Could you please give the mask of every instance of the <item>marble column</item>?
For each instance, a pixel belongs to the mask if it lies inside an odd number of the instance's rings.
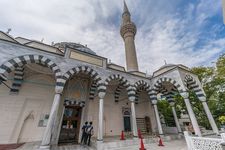
[[[178,134],[182,134],[182,132],[178,119],[177,114],[175,108],[175,103],[174,102],[170,102],[170,105],[172,109],[172,111],[174,118],[175,122],[178,132]]]
[[[206,97],[203,97],[199,98],[202,103],[203,107],[205,111],[210,124],[212,128],[213,132],[219,135],[219,131],[214,119],[212,115],[206,102]]]
[[[102,85],[103,86],[99,86],[98,88],[99,104],[99,111],[98,126],[98,134],[97,139],[99,142],[103,142],[103,126],[104,110],[104,97],[106,93],[105,88],[106,90],[106,87]]]
[[[47,126],[44,132],[41,144],[40,149],[44,149],[49,150],[51,145],[50,140],[51,142],[52,131],[54,127],[54,123],[55,119],[57,116],[58,111],[61,98],[62,90],[62,89],[60,90],[56,90],[56,91],[53,102],[50,113],[48,121]]]
[[[163,135],[163,132],[161,123],[158,110],[157,105],[157,100],[152,100],[152,102],[154,109],[155,114],[157,123],[159,135]]]
[[[132,122],[132,126],[133,136],[136,137],[138,136],[137,129],[136,117],[135,106],[135,97],[129,97],[129,99],[131,102],[131,108]]]
[[[189,93],[187,92],[182,92],[184,93],[180,93],[180,94],[184,99],[187,110],[192,124],[196,135],[201,136],[201,132],[196,118],[192,108],[191,104],[189,100]]]

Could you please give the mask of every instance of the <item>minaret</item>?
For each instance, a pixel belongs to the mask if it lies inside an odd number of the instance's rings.
[[[122,23],[121,27],[120,32],[121,35],[124,40],[125,46],[126,59],[127,71],[129,72],[134,71],[138,71],[138,65],[135,46],[134,39],[135,41],[136,28],[135,24],[132,22],[130,16],[131,16],[126,4],[125,0],[124,2],[124,8],[122,16]]]

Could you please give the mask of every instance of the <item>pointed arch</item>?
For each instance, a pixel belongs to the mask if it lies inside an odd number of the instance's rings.
[[[62,78],[64,83],[64,84],[73,76],[79,73],[83,73],[89,75],[94,81],[99,82],[101,79],[98,73],[93,69],[87,66],[79,66],[72,68],[65,73]]]
[[[159,81],[158,79],[154,85],[154,90],[157,92],[159,92],[162,87],[162,85],[164,82],[168,82],[172,84],[178,91],[179,92],[183,92],[184,91],[179,83],[173,79],[166,77],[162,78],[159,79]]]
[[[115,90],[114,94],[115,102],[118,102],[119,100],[120,95],[122,90],[126,88],[127,92],[128,90],[128,87],[130,87],[130,84],[129,81],[119,74],[112,74],[114,75],[110,75],[107,79],[106,77],[105,84],[106,86],[109,85],[110,82],[114,80],[120,81],[119,82],[119,83]],[[129,88],[129,90],[130,89],[132,88]]]
[[[55,63],[50,59],[44,56],[40,55],[34,55],[30,54],[32,55],[25,55],[16,57],[9,60],[4,63],[0,66],[0,73],[2,76],[6,76],[10,73],[17,68],[20,68],[27,64],[35,63],[37,64],[41,64],[46,66],[51,69],[55,76],[56,80],[56,89],[63,89],[63,83],[61,77],[62,76],[60,68],[58,67],[56,63]]]
[[[79,73],[83,73],[89,75],[93,80],[90,86],[89,95],[89,100],[93,100],[95,96],[95,92],[96,93],[99,82],[101,79],[101,78],[97,72],[93,69],[87,66],[80,66],[72,68],[65,73],[62,78],[63,80],[64,85],[71,77]]]
[[[142,91],[146,91],[149,97],[150,97],[150,91],[151,89],[149,84],[143,80],[141,80],[137,81],[134,85],[134,86],[136,89],[136,102],[138,102],[140,94]]]
[[[177,92],[181,93],[186,90],[184,89],[183,89],[179,83],[173,79],[166,77],[158,79],[154,85],[153,89],[151,89],[150,96],[151,94],[150,99],[154,101],[157,101],[157,94],[160,93],[164,95],[162,96],[165,96],[168,102],[172,101],[174,96]],[[171,84],[172,86],[169,90],[164,87],[163,84],[164,83],[167,82]]]
[[[127,80],[122,76],[119,74],[112,74],[114,75],[110,75],[107,79],[106,77],[105,84],[106,85],[107,85],[113,80],[118,80],[120,83],[126,85],[124,86],[129,86],[129,84],[128,80]]]

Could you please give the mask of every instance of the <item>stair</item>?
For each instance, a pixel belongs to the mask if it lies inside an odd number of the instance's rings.
[[[147,133],[146,126],[145,118],[136,118],[137,125],[137,129],[141,129],[140,130],[142,134],[146,134]]]

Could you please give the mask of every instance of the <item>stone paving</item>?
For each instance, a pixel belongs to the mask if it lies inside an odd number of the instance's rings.
[[[155,143],[145,145],[146,150],[187,150],[187,147],[184,139],[180,140],[175,140],[167,142],[164,142],[165,147],[160,147]],[[96,150],[94,149],[86,146],[74,145],[67,145],[65,146],[59,146],[58,148],[54,148],[54,150]],[[37,150],[38,146],[37,147],[37,143],[28,143],[16,150]],[[116,149],[115,148],[112,150],[137,150],[141,147],[138,145],[137,146],[133,146],[124,148]]]
[[[187,148],[186,143],[184,139],[180,140],[176,140],[167,142],[164,142],[164,146],[162,147],[160,147],[155,143],[145,145],[146,150],[187,150]],[[129,147],[121,149],[113,149],[116,150],[139,150],[140,146],[131,146],[133,147]]]

